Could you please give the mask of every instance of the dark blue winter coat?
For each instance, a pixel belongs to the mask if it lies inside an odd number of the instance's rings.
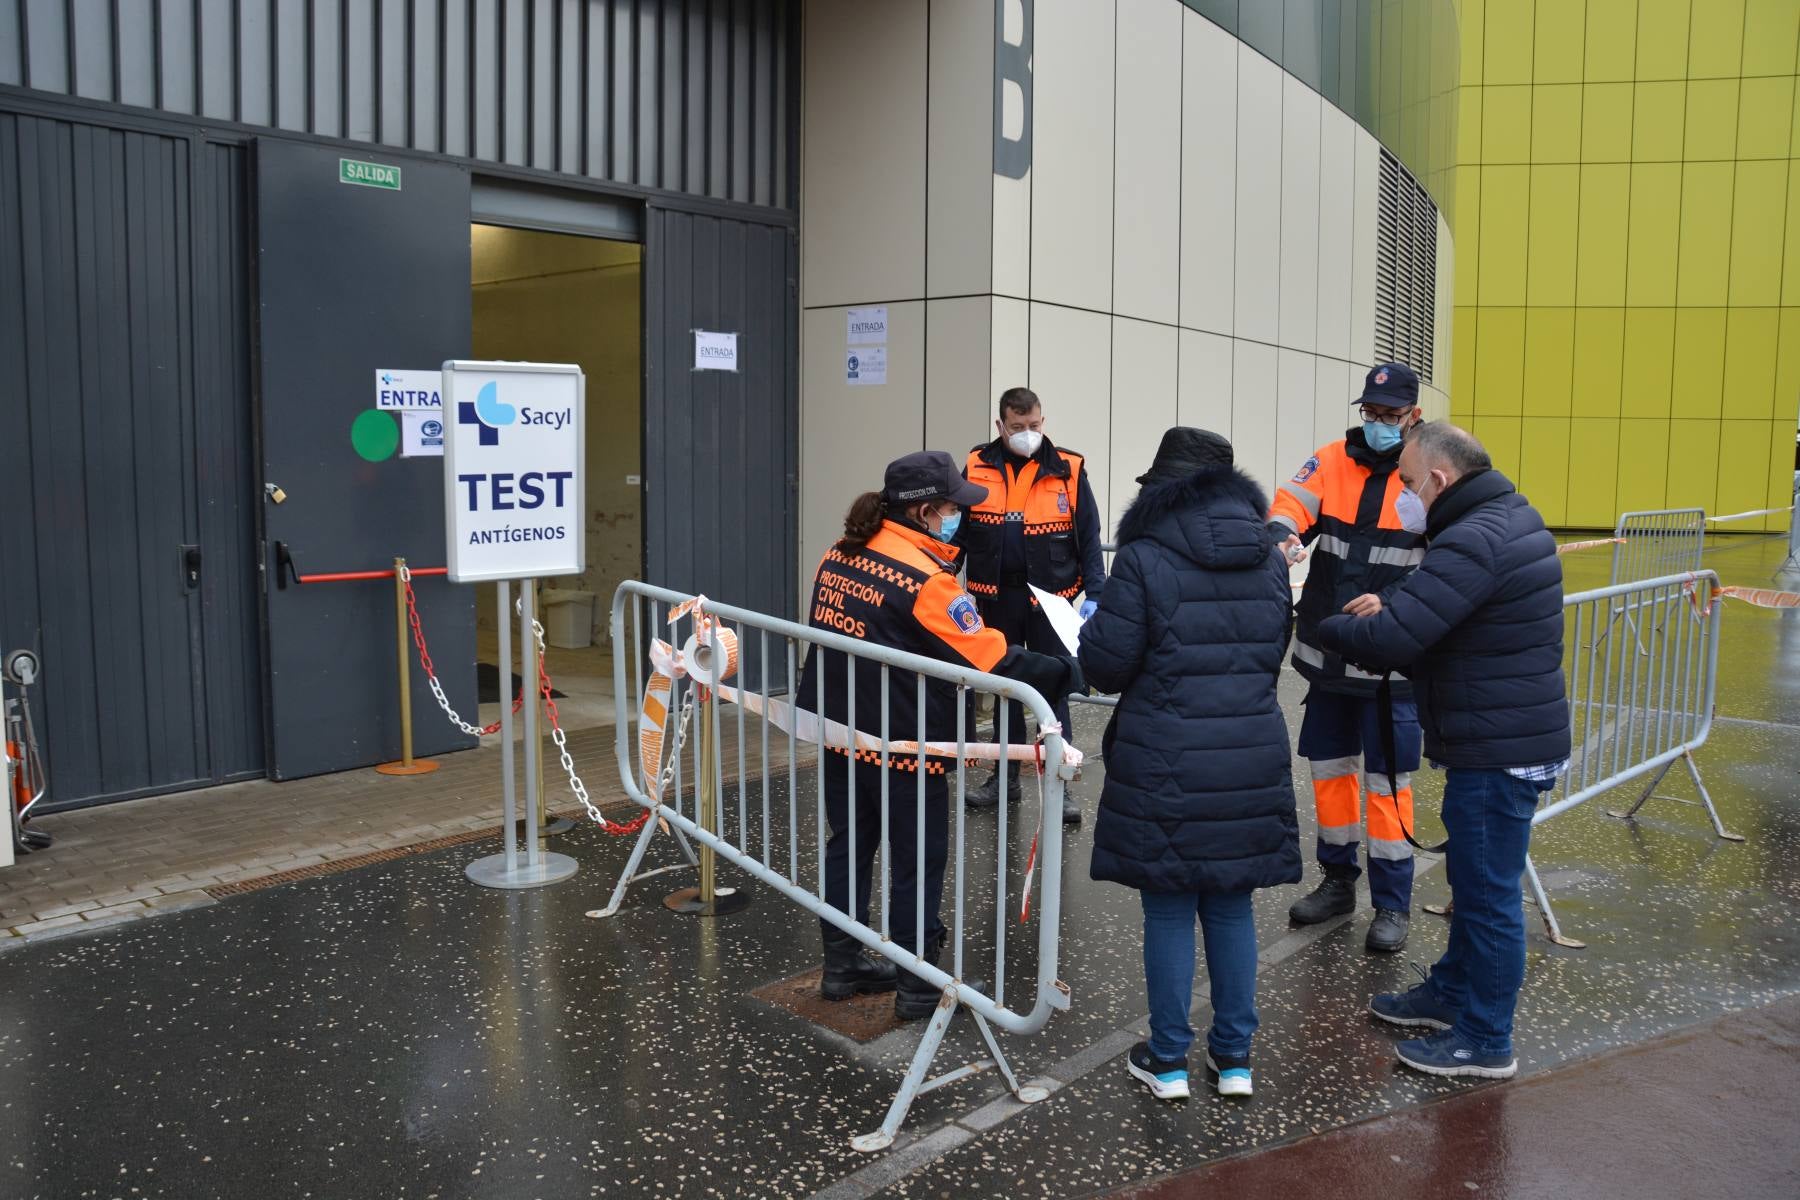
[[[1370,671],[1402,671],[1411,676],[1427,757],[1452,768],[1525,768],[1559,762],[1570,755],[1571,737],[1562,663],[1564,630],[1562,572],[1554,540],[1538,514],[1502,473],[1489,469],[1461,478],[1434,501],[1427,515],[1428,550],[1418,569],[1373,618],[1333,616],[1319,624],[1321,645]]]
[[[1300,881],[1301,869],[1287,727],[1275,690],[1291,628],[1291,594],[1286,563],[1265,528],[1266,497],[1252,480],[1227,466],[1144,488],[1120,522],[1113,572],[1099,607],[1081,632],[1080,660],[1090,685],[1120,697],[1103,742],[1106,775],[1095,833],[1091,877],[1154,892],[1235,892]]]

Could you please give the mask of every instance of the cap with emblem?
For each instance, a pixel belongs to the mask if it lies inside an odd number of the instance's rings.
[[[950,455],[942,451],[918,451],[889,462],[885,472],[882,498],[890,505],[902,506],[937,499],[949,499],[964,507],[976,505],[987,497],[989,489],[966,481]]]
[[[1373,404],[1402,409],[1417,406],[1420,380],[1411,367],[1401,363],[1385,363],[1376,366],[1367,373],[1363,393],[1351,403],[1356,404]]]

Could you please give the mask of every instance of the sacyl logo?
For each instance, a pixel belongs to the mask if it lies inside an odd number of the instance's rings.
[[[491,381],[481,387],[474,402],[458,402],[458,420],[461,425],[480,425],[478,439],[480,444],[486,446],[499,445],[499,428],[514,424],[517,414],[512,406],[501,403],[498,398],[497,382]]]

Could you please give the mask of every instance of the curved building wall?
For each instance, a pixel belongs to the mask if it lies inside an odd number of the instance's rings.
[[[1396,243],[1393,212],[1384,213],[1383,142],[1325,94],[1321,42],[1284,24],[1277,61],[1238,29],[1178,0],[1002,0],[997,6],[940,0],[856,7],[816,0],[805,8],[802,119],[802,570],[837,536],[843,511],[856,492],[877,486],[886,460],[922,445],[958,455],[993,436],[994,401],[1007,386],[1028,385],[1043,397],[1051,439],[1084,453],[1109,535],[1168,425],[1193,423],[1231,436],[1241,465],[1267,487],[1290,476],[1318,444],[1342,436],[1364,373],[1393,339],[1395,310],[1412,324],[1412,344],[1436,348],[1424,402],[1433,416],[1447,415],[1453,251],[1448,226],[1423,196],[1405,213],[1413,232]],[[1335,37],[1354,69],[1348,94],[1370,97],[1365,119],[1380,129],[1384,94],[1400,149],[1433,164],[1430,81],[1455,83],[1455,39],[1427,21],[1410,34],[1428,54],[1408,71],[1381,71],[1383,45],[1404,42],[1407,13],[1450,9],[1440,5],[1367,5],[1389,38]],[[885,383],[847,378],[849,309],[886,307]]]

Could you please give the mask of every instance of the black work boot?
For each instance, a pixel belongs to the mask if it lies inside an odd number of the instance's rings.
[[[997,769],[987,780],[974,791],[967,794],[965,798],[965,807],[982,810],[996,808],[999,802],[999,783],[1002,772]],[[1005,772],[1007,797],[1009,803],[1017,801],[1020,795],[1019,774],[1016,766]]]
[[[929,1017],[934,1013],[943,997],[943,992],[911,972],[900,971],[894,1005],[894,1015],[897,1020],[908,1021]],[[925,948],[924,959],[934,966],[940,965],[940,956],[947,938],[946,933]],[[986,985],[983,980],[970,979],[962,981],[974,991],[985,991]]]
[[[1295,903],[1290,909],[1290,918],[1294,923],[1306,925],[1320,923],[1334,916],[1355,911],[1356,902],[1355,874],[1341,869],[1327,867],[1325,876],[1315,890]]]
[[[894,991],[898,974],[893,964],[885,960],[871,957],[855,938],[833,926],[821,924],[821,931],[824,951],[820,993],[825,1000],[842,1001],[859,994],[875,994]]]
[[[1410,914],[1406,911],[1378,908],[1366,936],[1365,943],[1367,950],[1381,952],[1395,952],[1403,948],[1406,942],[1410,923]]]
[[[1065,787],[1062,802],[1062,821],[1064,825],[1078,826],[1082,823],[1083,814],[1079,799],[1069,790]]]

